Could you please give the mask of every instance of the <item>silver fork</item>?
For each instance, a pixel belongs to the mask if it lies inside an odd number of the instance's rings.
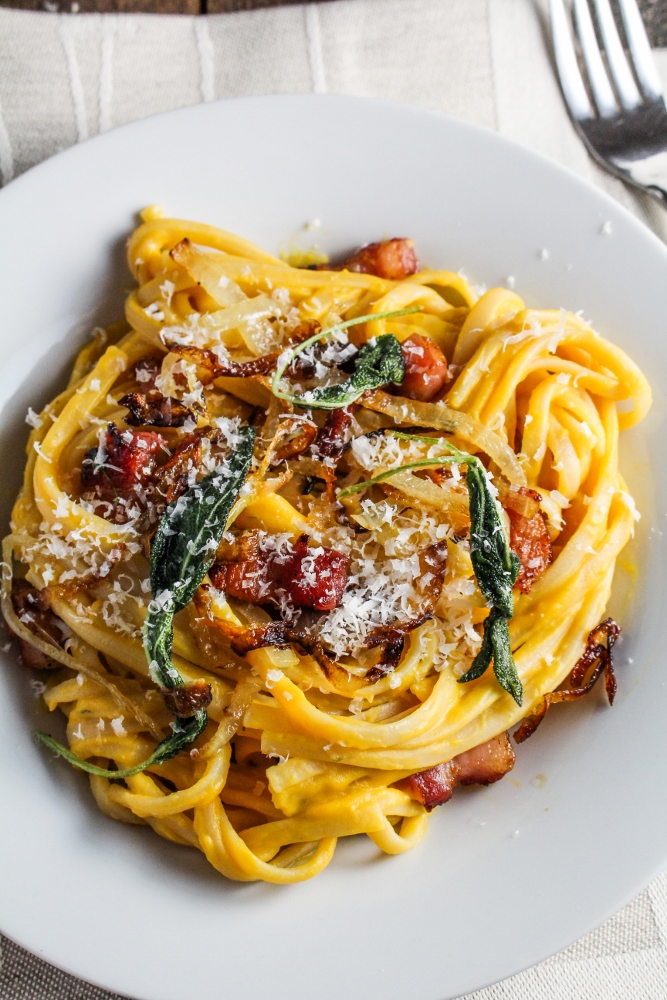
[[[667,113],[660,80],[636,0],[619,0],[630,62],[626,56],[608,0],[593,0],[606,58],[606,64],[597,41],[588,0],[573,0],[574,22],[588,79],[588,90],[581,73],[563,0],[550,0],[551,21],[554,53],[562,91],[571,116],[592,155],[605,167],[627,182],[652,194],[667,206]]]

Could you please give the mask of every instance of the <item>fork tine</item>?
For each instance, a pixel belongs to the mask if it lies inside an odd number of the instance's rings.
[[[570,113],[576,121],[594,118],[594,113],[579,68],[564,6],[563,0],[550,0],[550,12],[554,53],[562,91]]]
[[[588,0],[574,0],[575,23],[580,42],[584,60],[588,74],[590,86],[599,112],[602,117],[611,117],[618,113],[618,105],[605,68],[597,41],[588,3]]]
[[[623,49],[610,6],[609,0],[594,0],[608,62],[621,103],[626,110],[632,110],[641,104],[642,100]]]
[[[653,98],[663,98],[662,86],[641,15],[635,0],[619,0],[619,4],[629,48],[633,63],[635,73],[646,96]]]

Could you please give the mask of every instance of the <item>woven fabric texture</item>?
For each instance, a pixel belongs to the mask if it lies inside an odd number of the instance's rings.
[[[4,183],[60,150],[106,129],[165,110],[220,98],[263,93],[333,92],[391,99],[455,115],[499,131],[555,159],[604,188],[667,240],[667,214],[649,198],[632,192],[591,162],[565,114],[546,44],[546,0],[333,0],[324,4],[293,5],[205,17],[39,13],[0,9],[0,177]],[[470,1000],[667,1000],[667,871],[619,913],[571,947],[538,966],[500,984],[470,995]],[[4,939],[0,986],[0,1000],[101,1000],[113,995],[67,976]],[[667,86],[667,50],[656,50],[660,70]]]

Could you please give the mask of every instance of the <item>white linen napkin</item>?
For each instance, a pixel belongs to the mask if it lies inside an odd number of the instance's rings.
[[[667,213],[648,197],[633,193],[590,161],[566,114],[545,43],[545,0],[335,0],[328,2],[198,18],[150,15],[49,14],[0,9],[0,177],[4,183],[57,151],[108,128],[164,110],[213,99],[251,94],[326,91],[391,99],[444,112],[493,128],[563,163],[605,189],[667,240]],[[667,877],[666,871],[629,905],[581,941],[540,965],[505,982],[470,995],[469,1000],[655,1000],[667,997]],[[112,995],[71,978],[4,940],[0,1000],[101,1000]],[[667,50],[657,50],[657,61],[667,87]]]

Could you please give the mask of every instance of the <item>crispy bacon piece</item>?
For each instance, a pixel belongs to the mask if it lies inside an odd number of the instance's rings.
[[[583,697],[591,691],[603,672],[605,679],[605,690],[609,704],[613,704],[617,688],[617,684],[613,668],[612,650],[621,629],[612,618],[607,618],[594,629],[589,634],[584,652],[573,668],[568,679],[569,689],[547,693],[529,716],[524,719],[513,735],[515,742],[522,743],[532,735],[541,723],[551,705],[565,701],[573,701]],[[593,668],[588,681],[584,683],[585,676]]]
[[[359,249],[350,257],[338,265],[326,265],[318,266],[317,270],[346,270],[354,272],[371,274],[385,279],[399,281],[418,272],[420,266],[414,250],[414,243],[406,238],[395,238],[370,244]]]
[[[120,432],[115,423],[109,423],[104,437],[102,461],[100,465],[96,464],[99,449],[91,449],[86,455],[82,464],[81,477],[82,486],[85,490],[94,489],[103,500],[116,498],[119,492],[132,490],[135,485],[147,483],[157,468],[156,456],[167,451],[166,440],[156,432],[130,431]]]
[[[528,593],[535,582],[543,575],[553,558],[552,546],[547,529],[547,520],[539,505],[541,497],[539,493],[526,487],[521,487],[516,490],[509,491],[503,496],[502,501],[510,522],[510,546],[520,559],[521,567],[515,585],[524,593]],[[519,513],[521,509],[525,510],[530,516]],[[530,514],[531,509],[536,512]]]
[[[415,799],[423,804],[429,813],[435,806],[443,804],[451,798],[456,785],[482,784],[487,785],[497,781],[513,768],[516,758],[507,732],[503,732],[487,742],[462,753],[446,763],[437,765],[426,770],[412,775],[407,780],[410,792]]]
[[[235,562],[215,563],[208,572],[215,588],[225,592],[228,596],[254,604],[272,600],[275,582],[272,576],[271,565],[267,560],[260,558],[248,558]]]
[[[191,415],[191,411],[179,401],[171,397],[166,397],[155,388],[144,394],[137,392],[128,393],[119,400],[119,405],[127,407],[129,411],[126,422],[133,426],[139,426],[148,425],[164,427],[181,427]]]
[[[11,600],[15,612],[20,621],[33,633],[46,642],[61,646],[64,638],[64,633],[60,625],[60,621],[50,608],[45,593],[31,586],[24,580],[13,578]],[[33,646],[23,638],[19,637],[21,657],[25,665],[35,669],[59,669],[61,664]]]
[[[278,579],[287,592],[289,599],[297,606],[313,608],[322,611],[332,610],[340,605],[346,585],[349,560],[347,554],[325,547],[309,550],[307,535],[303,534],[297,540],[293,554],[287,562],[279,567]]]
[[[346,443],[346,433],[352,422],[353,414],[359,407],[355,404],[336,409],[330,411],[322,428],[319,433],[316,444],[317,457],[324,459],[332,459],[337,460],[343,453]]]
[[[183,718],[191,717],[196,711],[207,708],[212,700],[212,693],[211,686],[201,678],[188,684],[179,686],[172,689],[162,688],[161,692],[166,706],[173,715]]]
[[[224,554],[232,557],[215,563],[209,572],[213,585],[231,596],[253,603],[272,603],[280,605],[282,596],[298,607],[308,607],[320,611],[331,610],[339,605],[346,585],[349,559],[347,555],[328,547],[308,548],[309,535],[304,534],[299,537],[287,559],[281,562],[270,553],[265,553],[247,543],[237,557],[232,549]]]
[[[448,381],[449,373],[447,360],[441,349],[428,336],[413,334],[402,343],[402,349],[406,372],[404,380],[396,390],[398,394],[408,398],[426,402],[434,398]]]
[[[202,438],[211,431],[197,431],[182,438],[174,452],[165,463],[159,464],[158,458],[169,455],[165,440],[159,433],[146,431],[119,431],[115,424],[109,424],[104,438],[103,463],[97,466],[98,450],[91,449],[85,457],[81,471],[81,484],[84,497],[99,505],[98,513],[113,523],[122,524],[139,513],[150,514],[148,523],[143,516],[138,520],[139,530],[146,530],[168,503],[177,498],[189,485],[193,471],[199,467],[202,451]]]

